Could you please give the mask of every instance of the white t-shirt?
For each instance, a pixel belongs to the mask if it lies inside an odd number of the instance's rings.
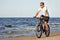
[[[50,16],[49,15],[47,7],[43,7],[45,8],[39,8],[38,10],[39,12],[42,11],[42,15],[45,15],[45,11],[47,11],[46,16]]]

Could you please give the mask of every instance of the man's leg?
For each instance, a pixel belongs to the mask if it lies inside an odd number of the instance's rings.
[[[47,31],[48,29],[48,25],[49,17],[45,16],[47,17],[44,17],[44,25]]]
[[[46,26],[43,26],[47,29],[45,30],[48,30],[48,24],[45,20],[44,25]]]

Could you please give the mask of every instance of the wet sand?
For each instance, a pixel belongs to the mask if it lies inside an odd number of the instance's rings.
[[[60,40],[60,31],[56,32],[51,32],[49,37],[47,37],[43,34],[41,38],[37,38],[36,36],[23,36],[11,37],[0,37],[0,40]]]

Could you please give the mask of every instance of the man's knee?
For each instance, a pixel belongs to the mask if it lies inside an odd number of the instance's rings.
[[[43,23],[46,25],[49,23],[45,22]]]

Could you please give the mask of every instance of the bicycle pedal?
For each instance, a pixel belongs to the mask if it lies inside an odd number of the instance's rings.
[[[46,30],[43,30],[43,34],[45,31]]]

